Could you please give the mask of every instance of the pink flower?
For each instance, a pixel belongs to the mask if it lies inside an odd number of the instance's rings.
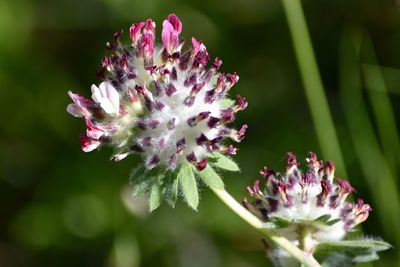
[[[76,117],[89,117],[91,114],[90,108],[94,107],[94,102],[70,91],[68,93],[69,97],[70,96],[74,103],[68,105],[67,107],[67,111],[72,115]]]
[[[87,136],[83,134],[80,137],[80,141],[82,149],[84,152],[88,152],[92,151],[98,147],[101,143],[100,141],[92,139]]]
[[[135,47],[137,44],[141,36],[141,30],[145,24],[144,22],[140,22],[136,24],[132,24],[132,26],[130,28],[130,37],[132,41],[132,47]]]
[[[179,19],[175,14],[172,14],[168,16],[167,20],[164,20],[163,24],[162,35],[162,39],[164,46],[170,54],[173,54],[177,49],[179,45],[179,34],[181,33],[182,29],[182,24]]]
[[[238,150],[231,145],[223,145],[222,141],[229,138],[239,143],[244,137],[248,125],[244,125],[238,130],[228,128],[228,124],[233,122],[237,113],[247,107],[247,101],[239,96],[236,104],[231,100],[229,105],[223,105],[230,89],[237,83],[239,78],[237,74],[224,74],[217,72],[222,63],[219,57],[215,59],[209,68],[206,67],[210,59],[206,46],[192,37],[192,46],[182,52],[183,40],[178,39],[182,29],[182,24],[176,14],[172,14],[163,22],[162,37],[163,46],[156,46],[155,41],[156,25],[151,19],[132,25],[129,32],[132,43],[131,48],[120,44],[121,32],[114,33],[114,43],[107,43],[107,47],[114,53],[102,59],[102,71],[98,74],[104,81],[98,86],[92,85],[92,101],[71,93],[70,95],[74,102],[66,109],[74,116],[85,117],[87,130],[81,139],[83,151],[90,151],[102,145],[110,145],[115,149],[114,160],[120,160],[132,153],[139,153],[143,155],[145,168],[150,169],[160,165],[169,170],[174,170],[188,161],[200,170],[207,167],[207,159],[212,153],[217,152],[233,155]]]

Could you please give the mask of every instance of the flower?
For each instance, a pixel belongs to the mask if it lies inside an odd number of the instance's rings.
[[[105,145],[111,146],[115,151],[113,158],[118,161],[133,153],[142,154],[146,171],[162,169],[166,172],[177,172],[183,164],[189,163],[200,171],[208,167],[208,158],[215,159],[223,154],[233,155],[238,150],[231,145],[225,145],[225,139],[229,138],[239,143],[244,137],[248,125],[244,125],[237,131],[226,126],[235,120],[235,114],[247,107],[247,101],[238,94],[236,102],[227,97],[228,92],[239,80],[237,73],[225,74],[217,72],[223,62],[218,57],[207,67],[210,58],[205,45],[194,38],[191,39],[191,48],[183,51],[184,41],[178,37],[182,31],[182,23],[175,14],[171,14],[164,22],[161,37],[162,45],[156,45],[155,24],[151,19],[131,25],[129,32],[131,44],[127,46],[120,42],[122,32],[115,32],[113,42],[108,42],[105,47],[113,53],[102,59],[102,69],[97,74],[102,80],[99,86],[91,85],[92,99],[88,99],[77,94],[68,92],[73,102],[66,109],[72,116],[85,118],[87,130],[80,138],[83,151],[89,152]]]
[[[254,200],[250,203],[246,198],[243,202],[245,207],[262,220],[273,224],[277,231],[282,235],[304,249],[307,253],[312,254],[314,248],[321,242],[336,241],[340,240],[357,225],[366,220],[371,208],[359,198],[356,204],[346,201],[347,196],[356,190],[346,181],[334,177],[335,166],[331,160],[325,163],[317,159],[316,154],[310,152],[307,159],[308,169],[305,173],[301,173],[295,154],[288,152],[287,167],[285,174],[278,173],[265,167],[260,172],[266,181],[265,190],[261,189],[258,179],[252,187],[247,187],[247,191]],[[276,254],[283,254],[280,249]]]
[[[85,118],[87,129],[85,134],[81,135],[81,143],[83,151],[88,152],[106,144],[111,145],[116,151],[113,159],[120,160],[132,153],[139,153],[144,156],[146,168],[150,169],[158,165],[173,170],[186,161],[191,161],[198,169],[205,168],[207,157],[213,150],[234,155],[236,151],[235,147],[222,145],[221,141],[228,138],[240,143],[248,126],[243,126],[238,130],[229,129],[226,125],[234,121],[235,113],[248,107],[244,97],[237,96],[238,101],[237,105],[225,106],[227,91],[238,82],[238,74],[224,74],[216,72],[223,62],[217,57],[208,70],[206,66],[209,60],[209,56],[204,44],[192,38],[192,47],[186,51],[181,51],[184,43],[179,37],[183,25],[175,14],[171,14],[163,23],[161,46],[155,44],[155,24],[151,19],[134,24],[130,28],[129,34],[132,42],[130,46],[121,45],[120,39],[122,32],[114,33],[115,42],[106,44],[106,47],[114,53],[102,59],[102,69],[98,74],[104,81],[98,86],[92,85],[92,101],[71,92],[69,94],[74,103],[67,106],[67,111],[74,116]]]

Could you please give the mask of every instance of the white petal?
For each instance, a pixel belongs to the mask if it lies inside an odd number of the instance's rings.
[[[123,153],[115,155],[114,158],[115,161],[119,161],[123,159],[129,155],[130,154],[128,151],[127,153]]]
[[[111,114],[115,114],[115,109],[111,103],[108,99],[104,98],[100,104],[100,105],[104,111],[108,114],[113,115]]]
[[[99,89],[96,85],[93,84],[91,87],[92,95],[92,99],[97,103],[101,103],[102,96]]]
[[[119,115],[119,102],[120,104],[119,94],[117,90],[110,84],[108,83],[106,88],[107,92],[108,99],[113,107],[114,107],[114,113],[117,115]]]
[[[98,87],[94,85],[93,84],[91,88],[92,92],[92,97],[95,102],[99,103],[102,108],[107,114],[114,115],[119,115],[119,94],[117,90],[113,87],[111,83],[107,82],[102,82]]]

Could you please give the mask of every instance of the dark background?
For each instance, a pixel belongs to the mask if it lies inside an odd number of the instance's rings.
[[[286,151],[293,151],[302,159],[308,151],[321,151],[304,92],[284,12],[279,0],[184,1],[140,0],[59,0],[0,0],[0,106],[3,119],[0,128],[0,267],[47,266],[101,266],[124,267],[147,266],[182,266],[186,267],[219,266],[246,267],[272,265],[263,255],[262,236],[230,211],[205,187],[201,193],[201,202],[197,214],[180,201],[174,210],[165,205],[149,215],[144,199],[134,202],[129,199],[128,175],[139,159],[131,156],[118,164],[109,160],[111,149],[86,154],[80,150],[78,136],[85,124],[66,113],[65,108],[70,101],[66,91],[73,90],[90,97],[90,84],[100,82],[94,74],[100,67],[100,59],[108,53],[103,47],[115,31],[124,29],[126,35],[131,23],[151,18],[157,23],[159,33],[163,19],[170,13],[176,13],[183,22],[183,36],[187,41],[192,36],[204,41],[212,57],[219,56],[224,62],[222,72],[238,72],[241,81],[232,89],[232,95],[239,93],[249,100],[249,108],[238,115],[236,126],[249,123],[249,131],[236,158],[242,169],[241,174],[225,174],[226,188],[239,200],[245,196],[245,186],[259,177],[258,171],[264,164],[283,171]],[[381,236],[396,247],[400,245],[400,224],[398,193],[399,151],[397,130],[386,126],[400,119],[400,4],[394,0],[340,0],[334,1],[303,1],[306,17],[325,89],[349,176],[358,194],[375,209],[363,226],[364,232],[371,236]],[[381,66],[380,72],[385,80],[384,91],[375,91],[361,83],[359,105],[354,109],[351,90],[359,90],[352,87],[343,87],[339,75],[356,80],[360,71],[377,63]],[[352,51],[351,42],[355,32],[362,32],[361,48],[355,70],[344,63],[350,56],[342,51]],[[382,260],[372,266],[398,266],[399,254],[397,248],[381,254]],[[369,48],[372,44],[376,53],[377,62]],[[387,124],[379,124],[379,118],[384,118]],[[374,101],[381,101],[377,109]],[[338,175],[343,175],[344,170],[338,170]]]

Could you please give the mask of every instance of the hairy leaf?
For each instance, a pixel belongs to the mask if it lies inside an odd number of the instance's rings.
[[[165,198],[167,202],[171,207],[175,207],[175,205],[178,195],[179,180],[175,174],[168,172],[170,173],[167,173],[165,178],[167,182],[165,183],[167,184],[166,189]]]
[[[182,190],[183,195],[187,202],[189,206],[195,210],[197,210],[197,207],[199,203],[199,199],[197,186],[194,174],[193,173],[192,168],[190,163],[184,163],[180,168],[178,172],[178,178],[180,186]]]
[[[132,171],[130,176],[130,180],[133,185],[133,189],[132,196],[133,198],[137,198],[144,194],[149,192],[154,182],[157,181],[158,171],[153,169],[153,170],[148,171],[143,169],[144,168],[137,168]]]
[[[163,199],[163,191],[162,185],[158,184],[159,183],[154,183],[152,186],[149,201],[150,212],[151,212],[159,207]]]
[[[366,262],[375,260],[379,258],[377,252],[386,250],[392,247],[390,244],[382,240],[365,238],[366,239],[349,240],[337,241],[325,242],[321,243],[317,246],[315,250],[315,254],[316,258],[323,259],[327,264],[326,266],[334,267],[335,266],[343,266],[343,261],[348,262],[352,267],[351,263],[362,262]]]
[[[222,189],[224,188],[224,184],[220,176],[215,172],[211,166],[207,165],[205,169],[201,171],[194,169],[195,173],[202,179],[207,186],[217,189]]]
[[[235,172],[240,171],[240,169],[239,167],[233,160],[226,156],[218,152],[214,152],[213,154],[212,152],[212,156],[210,159],[210,163],[218,168],[230,171],[234,171]]]
[[[279,216],[273,216],[272,218],[271,216],[271,221],[275,226],[277,228],[285,228],[293,224],[293,221],[287,219],[287,218]]]

